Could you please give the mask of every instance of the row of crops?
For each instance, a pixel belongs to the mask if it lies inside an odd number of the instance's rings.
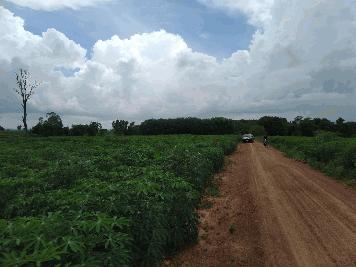
[[[315,137],[285,136],[270,137],[271,144],[291,157],[308,162],[313,167],[321,170],[328,175],[336,178],[345,180],[345,182],[351,185],[356,185],[356,138],[343,138],[336,136],[333,134],[322,134]]]
[[[87,266],[153,266],[160,262],[164,256],[173,253],[186,244],[197,241],[197,216],[195,208],[199,203],[204,186],[212,175],[224,165],[224,154],[231,153],[235,148],[237,140],[236,136],[200,136],[184,135],[180,136],[84,137],[69,137],[41,138],[3,134],[0,139],[0,266],[64,266],[68,265]]]

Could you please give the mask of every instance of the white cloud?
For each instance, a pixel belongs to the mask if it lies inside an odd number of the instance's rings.
[[[68,8],[73,9],[78,9],[83,7],[94,6],[98,4],[111,1],[112,0],[57,0],[6,0],[20,6],[30,8],[36,10],[40,10],[51,11]]]
[[[271,9],[273,5],[276,0],[199,0],[197,1],[208,6],[223,9],[233,14],[237,11],[242,12],[248,16],[250,23],[256,26],[261,26],[265,24],[271,20]]]
[[[97,41],[90,56],[86,56],[86,50],[56,30],[49,29],[39,37],[23,29],[23,20],[0,6],[0,72],[5,74],[0,76],[0,114],[17,113],[18,104],[11,88],[14,84],[14,71],[21,66],[29,68],[35,77],[44,81],[31,102],[31,119],[39,113],[53,110],[63,115],[68,124],[79,118],[91,118],[106,122],[118,117],[137,121],[153,117],[202,116],[224,115],[232,117],[277,114],[290,117],[297,115],[326,116],[333,118],[340,115],[352,120],[356,114],[356,19],[356,8],[351,0],[276,0],[269,8],[270,19],[260,21],[262,26],[255,34],[248,50],[238,51],[222,61],[208,55],[192,51],[182,37],[162,30],[154,32],[134,35],[126,40],[114,35],[111,39]],[[0,124],[11,125],[5,120],[14,116],[3,115],[0,119]],[[61,71],[64,68],[74,75],[64,75]]]
[[[62,33],[57,31],[54,29],[49,29],[40,36],[35,35],[29,32],[24,29],[24,21],[20,18],[15,16],[8,10],[0,6],[0,49],[1,53],[0,58],[9,62],[17,58],[21,58],[26,63],[44,67],[56,65],[68,67],[73,67],[80,66],[84,63],[86,51],[81,46],[70,40]]]

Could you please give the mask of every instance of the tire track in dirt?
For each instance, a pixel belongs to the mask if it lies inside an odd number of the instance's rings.
[[[219,266],[263,266],[263,251],[261,247],[260,236],[258,224],[259,224],[255,202],[251,189],[251,181],[252,170],[249,165],[240,163],[248,160],[245,158],[245,146],[240,146],[237,151],[227,157],[227,165],[222,172],[218,174],[220,193],[218,197],[207,197],[203,200],[213,203],[210,209],[198,210],[200,220],[199,233],[199,240],[198,244],[188,248],[174,258],[165,261],[164,266],[196,266],[200,267]]]
[[[348,188],[304,164],[284,157],[280,152],[272,148],[266,148],[260,143],[241,144],[237,152],[228,157],[230,162],[225,169],[218,175],[222,177],[220,184],[220,196],[215,198],[208,198],[214,204],[211,209],[199,210],[201,222],[199,228],[199,240],[198,244],[188,248],[172,259],[164,263],[169,266],[356,266],[356,190]],[[229,230],[233,224],[236,229],[232,234]]]

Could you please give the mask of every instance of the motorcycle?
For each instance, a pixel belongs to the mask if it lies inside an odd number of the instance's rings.
[[[264,139],[263,143],[266,148],[268,146],[267,139]]]

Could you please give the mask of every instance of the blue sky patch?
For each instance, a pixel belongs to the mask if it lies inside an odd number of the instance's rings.
[[[139,0],[132,0],[128,1],[118,1],[106,3],[95,7],[87,7],[76,10],[67,9],[51,12],[34,10],[21,7],[5,2],[5,7],[24,19],[26,30],[39,35],[49,28],[54,28],[81,45],[90,52],[93,45],[99,39],[105,40],[116,34],[121,38],[127,38],[137,33],[150,32],[164,29],[168,32],[181,35],[191,48],[195,51],[206,53],[221,58],[228,57],[234,52],[241,49],[247,49],[253,35],[255,28],[247,23],[247,18],[242,14],[236,14],[229,16],[224,12],[218,9],[211,9],[195,1],[187,0],[176,1],[156,0],[145,1]]]

